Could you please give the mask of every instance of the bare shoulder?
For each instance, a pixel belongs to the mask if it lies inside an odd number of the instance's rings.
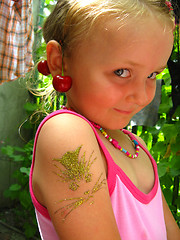
[[[66,114],[61,114],[49,119],[44,125],[41,130],[38,138],[35,159],[35,164],[33,176],[33,187],[36,197],[40,203],[46,207],[48,211],[60,239],[120,239],[113,213],[107,185],[106,174],[102,159],[102,155],[94,133],[89,124],[84,120],[77,116]],[[93,224],[96,222],[101,222],[97,236],[95,234],[97,227]]]
[[[53,143],[54,146],[61,144],[61,149],[64,149],[66,152],[66,148],[68,148],[72,143],[72,145],[80,143],[82,141],[86,141],[87,137],[87,136],[92,137],[87,141],[96,141],[93,131],[89,124],[83,119],[77,116],[70,114],[59,114],[49,119],[43,126],[40,132],[38,139],[38,145],[39,143],[46,144],[50,145],[49,144]]]
[[[38,186],[37,194],[40,199],[42,204],[46,206],[47,205],[46,200],[49,196],[47,194],[44,198],[43,188],[46,192],[46,187],[49,182],[58,182],[62,177],[61,173],[63,168],[67,171],[67,175],[70,174],[71,168],[77,168],[83,158],[84,164],[88,159],[94,162],[93,166],[94,172],[100,171],[101,167],[103,171],[103,166],[101,163],[101,155],[99,147],[96,138],[92,129],[88,123],[84,120],[77,116],[69,114],[61,114],[53,117],[46,121],[41,130],[38,137],[35,155],[35,163],[33,177],[33,181],[34,185]],[[64,189],[64,185],[58,183],[58,187],[60,186]],[[80,174],[80,169],[76,169],[78,173],[76,175]],[[47,183],[47,176],[49,177],[49,181]],[[67,177],[67,181],[72,181]],[[56,176],[61,175],[60,179]],[[93,158],[97,160],[93,161]],[[52,185],[55,186],[56,184]]]
[[[81,147],[81,152],[86,151],[86,154],[89,155],[94,151],[100,160],[100,150],[95,135],[92,129],[88,123],[83,119],[77,116],[70,114],[61,114],[53,117],[48,120],[43,126],[39,134],[37,142],[36,152],[35,156],[36,160],[35,162],[39,162],[43,161],[44,167],[46,163],[44,159],[48,159],[47,164],[53,159],[62,157],[66,153],[70,151],[74,151],[80,147]]]

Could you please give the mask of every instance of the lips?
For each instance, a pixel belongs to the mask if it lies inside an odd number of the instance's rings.
[[[122,114],[126,115],[130,115],[135,111],[131,110],[125,110],[114,108],[114,110]]]

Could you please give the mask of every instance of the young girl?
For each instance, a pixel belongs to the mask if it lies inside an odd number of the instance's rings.
[[[86,240],[146,240],[176,240],[180,239],[180,232],[161,192],[155,161],[140,138],[123,129],[129,122],[133,115],[150,103],[154,97],[156,86],[156,75],[164,69],[172,50],[174,25],[171,13],[164,0],[59,0],[54,10],[48,18],[44,26],[44,37],[47,43],[47,60],[38,64],[39,71],[46,75],[51,74],[53,78],[53,85],[56,90],[66,92],[67,102],[66,106],[46,117],[40,125],[36,134],[33,159],[30,177],[30,192],[35,209],[41,237],[45,240]]]

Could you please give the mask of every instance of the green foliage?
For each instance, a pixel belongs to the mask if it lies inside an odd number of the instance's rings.
[[[157,162],[158,166],[158,170],[161,186],[166,199],[171,210],[178,224],[180,225],[180,206],[179,189],[180,167],[180,124],[179,120],[180,114],[180,105],[176,110],[172,117],[169,113],[172,107],[171,91],[170,80],[170,76],[167,68],[160,76],[160,77],[164,78],[166,84],[162,86],[162,91],[161,104],[159,110],[159,120],[155,127],[147,127],[139,131],[139,135],[143,138],[147,145],[151,153]]]
[[[158,166],[158,171],[160,179],[161,186],[166,199],[171,210],[177,222],[180,227],[180,200],[179,195],[180,191],[179,187],[180,173],[180,124],[179,120],[180,116],[180,105],[172,116],[171,111],[172,107],[171,86],[171,79],[168,68],[167,68],[157,77],[164,80],[164,84],[162,87],[162,91],[161,104],[159,108],[159,120],[154,128],[148,127],[142,131],[138,134],[144,139],[151,153],[154,157],[157,162]],[[174,46],[173,52],[171,58],[174,62],[178,62],[180,59],[180,52],[179,45],[180,47],[179,32],[179,28],[180,27],[176,26]]]
[[[7,145],[7,146],[1,148],[2,153],[8,156],[9,159],[16,163],[19,167],[13,174],[16,183],[12,184],[4,193],[4,196],[11,199],[15,206],[14,210],[17,222],[22,223],[21,229],[25,234],[27,239],[32,239],[34,236],[39,235],[36,221],[34,208],[29,192],[29,178],[30,168],[32,161],[32,157],[34,136],[38,126],[42,119],[49,113],[60,108],[60,104],[62,105],[64,101],[64,95],[61,95],[53,93],[48,89],[51,84],[51,77],[45,77],[38,73],[36,69],[31,73],[27,74],[26,78],[30,84],[31,92],[35,89],[38,91],[33,96],[33,101],[25,103],[24,108],[26,111],[28,116],[27,121],[25,121],[22,127],[27,128],[32,130],[33,139],[31,140],[22,147],[11,146]],[[42,38],[42,30],[40,26],[39,28],[35,29],[35,37],[38,44],[35,43],[34,61],[37,62],[45,55],[46,45]],[[45,16],[45,12],[50,11],[56,1],[44,0],[46,1],[42,1],[41,11],[39,11],[44,13],[39,15],[39,23],[41,26]]]
[[[16,183],[11,185],[9,189],[5,190],[4,195],[5,197],[9,198],[13,201],[16,206],[15,211],[17,221],[20,221],[22,224],[22,229],[28,239],[33,237],[37,232],[37,226],[34,212],[34,208],[29,194],[29,180],[30,166],[32,161],[33,141],[34,140],[30,140],[26,145],[21,148],[22,147],[13,147],[8,145],[6,146],[1,148],[2,153],[6,155],[14,162],[18,164],[19,168],[13,173],[13,177],[16,179]]]

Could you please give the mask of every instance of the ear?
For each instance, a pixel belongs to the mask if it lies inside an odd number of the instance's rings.
[[[47,53],[47,60],[48,66],[52,76],[61,75],[62,71],[62,52],[61,45],[57,42],[58,41],[52,40],[47,43],[46,51]]]

